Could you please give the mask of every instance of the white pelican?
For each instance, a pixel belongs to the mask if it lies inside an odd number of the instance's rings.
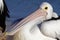
[[[57,13],[53,12],[52,13],[56,14],[55,15],[55,18],[50,18],[42,23],[40,29],[42,33],[46,36],[50,37],[55,38],[58,40],[60,40],[60,17],[58,17]],[[48,11],[50,13],[52,12],[50,11],[52,10]],[[50,5],[49,8],[50,10]]]
[[[10,30],[9,32],[8,31],[6,35],[14,35],[14,39],[13,40],[56,40],[56,39],[45,36],[42,34],[38,27],[37,27],[37,24],[38,24],[42,22],[45,20],[51,18],[51,17],[57,17],[55,14],[54,15],[52,14],[53,11],[51,11],[51,14],[48,13],[47,9],[48,9],[48,6],[51,5],[46,2],[44,3],[40,6],[40,9],[37,10],[36,11],[24,19],[16,25],[15,25],[15,27]],[[52,15],[48,17],[48,15]],[[43,7],[43,4],[44,4],[44,7]],[[50,7],[51,7],[51,6]],[[50,10],[50,9],[49,9]],[[14,26],[14,25],[13,26]]]

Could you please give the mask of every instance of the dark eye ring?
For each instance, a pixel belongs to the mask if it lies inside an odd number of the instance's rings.
[[[49,7],[45,7],[46,11],[48,8]]]

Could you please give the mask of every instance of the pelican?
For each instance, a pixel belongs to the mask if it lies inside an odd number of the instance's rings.
[[[5,38],[5,31],[6,27],[5,20],[6,22],[6,17],[9,17],[8,12],[9,14],[8,9],[6,5],[5,0],[0,0],[0,40],[5,40],[6,36]]]
[[[52,12],[53,13],[56,15],[52,17],[54,18],[48,18],[50,19],[43,21],[45,22],[42,22],[40,29],[42,33],[46,36],[54,38],[58,40],[60,40],[60,18],[57,14],[56,12]],[[52,11],[48,11],[50,14],[51,12]],[[48,6],[49,8],[51,7],[49,6]]]
[[[46,20],[53,17],[57,17],[57,16],[54,12],[52,15],[53,10],[51,8],[51,13],[48,13],[47,8],[48,10],[48,6],[53,7],[51,6],[50,5],[50,4],[46,2],[42,3],[39,9],[34,12],[30,15],[28,16],[17,24],[18,25],[13,25],[11,26],[15,26],[15,27],[11,29],[11,30],[6,33],[6,35],[14,35],[13,40],[56,40],[56,39],[49,37],[46,36],[42,34],[42,33],[38,27],[37,25]],[[50,12],[50,9],[49,10]],[[51,16],[50,17],[50,15],[51,15]]]
[[[5,23],[6,17],[9,17],[8,13],[8,9],[4,0],[0,0],[0,28],[2,28],[2,32],[4,32],[6,28],[6,24]]]

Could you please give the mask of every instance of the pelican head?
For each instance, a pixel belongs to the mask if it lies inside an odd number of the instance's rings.
[[[53,13],[53,9],[52,5],[47,2],[43,2],[40,7],[42,9],[47,12],[46,20],[47,19],[52,19],[50,18],[55,17],[56,19],[57,15],[56,13]]]

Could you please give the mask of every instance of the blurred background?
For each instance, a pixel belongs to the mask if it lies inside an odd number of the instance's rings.
[[[59,16],[60,14],[60,0],[5,0],[7,6],[9,11],[10,18],[6,18],[7,30],[11,29],[12,27],[11,26],[14,22],[18,22],[16,21],[22,18],[24,18],[39,8],[41,3],[43,2],[47,2],[51,4],[53,6],[54,12],[56,12]]]

